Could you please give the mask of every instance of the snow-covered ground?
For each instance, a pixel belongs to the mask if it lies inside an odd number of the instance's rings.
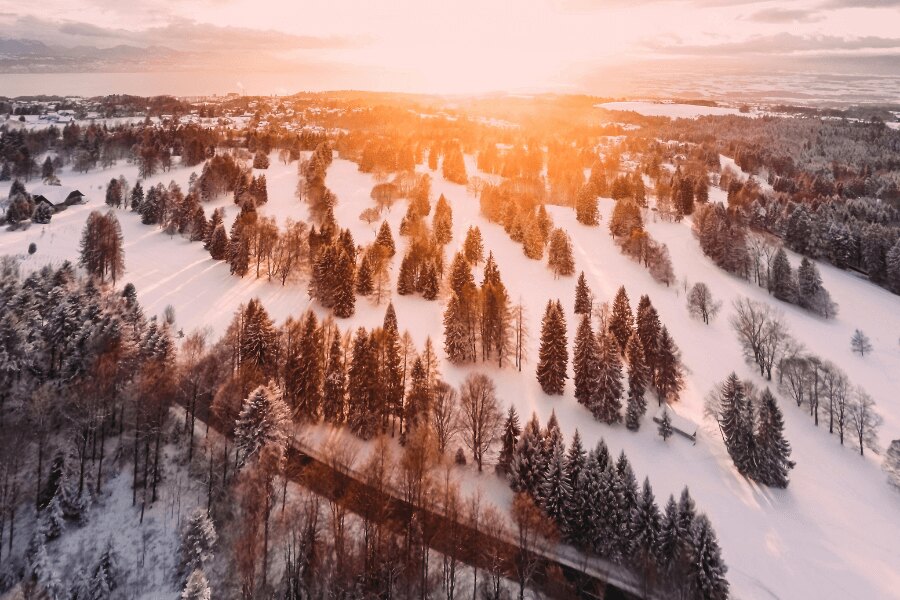
[[[620,101],[597,104],[597,108],[619,111],[632,111],[645,116],[677,118],[695,118],[710,115],[717,116],[742,114],[738,109],[729,107],[696,105],[692,104],[651,102],[647,101]]]
[[[578,325],[573,310],[575,277],[555,279],[544,263],[527,259],[501,228],[480,216],[478,202],[464,187],[447,182],[433,173],[433,198],[443,193],[453,206],[453,239],[448,248],[448,260],[461,244],[469,224],[481,227],[486,252],[493,251],[512,300],[525,303],[531,335],[527,348],[530,360],[521,373],[487,363],[462,367],[442,363],[443,378],[456,386],[472,371],[487,371],[495,380],[501,400],[516,405],[524,421],[534,411],[544,423],[554,409],[568,441],[577,427],[589,448],[603,436],[614,454],[625,449],[640,480],[648,475],[660,503],[687,484],[701,509],[709,514],[719,535],[735,598],[900,598],[900,496],[886,485],[877,456],[862,457],[813,424],[805,411],[781,400],[796,465],[787,490],[773,490],[750,483],[736,473],[713,424],[702,421],[703,397],[732,370],[763,383],[744,362],[729,321],[732,300],[742,295],[775,304],[784,311],[794,336],[814,352],[839,365],[874,397],[885,422],[881,435],[882,444],[900,436],[900,298],[851,275],[821,263],[823,281],[840,307],[838,318],[826,321],[770,298],[765,291],[720,270],[701,254],[688,223],[648,223],[651,235],[669,246],[677,277],[707,283],[724,310],[708,327],[688,316],[681,286],[666,287],[654,282],[643,268],[620,253],[605,229],[613,201],[600,200],[604,220],[598,229],[577,224],[572,210],[550,206],[549,213],[573,238],[577,271],[583,270],[597,300],[610,300],[623,283],[635,307],[641,294],[648,293],[681,349],[688,369],[687,386],[676,411],[702,425],[695,445],[677,436],[663,443],[648,413],[638,433],[596,422],[574,399],[571,380],[564,397],[547,397],[534,378],[540,322],[547,299],[560,299],[566,309],[570,342]],[[166,235],[157,228],[141,225],[137,214],[119,211],[126,244],[126,281],[134,282],[147,314],[160,314],[168,303],[176,308],[176,326],[188,331],[202,326],[222,334],[238,305],[258,295],[276,322],[297,315],[310,305],[304,283],[283,286],[260,279],[231,277],[227,265],[212,260],[199,244]],[[76,257],[81,227],[90,210],[101,207],[105,182],[121,172],[133,183],[135,167],[124,165],[84,175],[64,173],[61,183],[82,189],[92,200],[55,216],[51,224],[17,232],[0,231],[0,254],[24,254],[30,241],[37,242],[38,252],[25,260],[30,267]],[[373,242],[379,224],[360,221],[359,212],[372,204],[369,194],[375,180],[348,161],[335,159],[327,174],[327,184],[340,199],[335,214],[342,227],[350,227],[357,245]],[[393,295],[400,327],[409,331],[420,350],[429,334],[441,353],[443,303]],[[305,218],[305,206],[295,199],[296,165],[281,165],[273,154],[267,176],[270,200],[263,212],[284,218]],[[381,324],[385,307],[357,297],[357,314],[339,322],[343,328],[372,327]],[[508,504],[509,494],[492,473],[479,476],[470,467],[465,475],[464,490],[483,482],[489,500],[501,506]],[[396,234],[406,204],[400,201],[386,215],[399,246],[392,275],[394,279],[407,241]],[[856,327],[870,335],[875,351],[864,359],[850,353],[849,339]],[[166,182],[174,178],[185,186],[191,170],[177,169],[153,179]],[[470,174],[475,165],[467,158]]]

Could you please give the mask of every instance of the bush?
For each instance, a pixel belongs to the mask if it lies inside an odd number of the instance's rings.
[[[464,466],[467,464],[466,456],[461,446],[457,451],[455,455],[455,462],[457,465]]]
[[[29,244],[28,249],[28,253],[29,255],[33,255],[37,251],[37,247],[35,243],[33,242]]]

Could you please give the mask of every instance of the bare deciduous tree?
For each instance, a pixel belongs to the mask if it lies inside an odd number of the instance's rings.
[[[737,333],[747,359],[752,361],[760,368],[760,375],[771,380],[773,366],[778,363],[790,337],[781,312],[773,308],[769,304],[744,297],[735,300],[734,305],[736,313],[730,322]]]
[[[709,324],[711,318],[714,318],[721,308],[721,303],[714,300],[711,292],[705,283],[697,282],[690,290],[688,297],[688,310],[692,316],[702,318],[705,324]]]
[[[459,428],[459,408],[456,390],[446,382],[438,381],[433,392],[429,418],[430,422],[435,434],[439,453],[443,455]]]
[[[871,396],[858,386],[847,408],[849,425],[855,435],[861,457],[864,453],[864,448],[877,449],[877,431],[883,420],[881,416],[875,411],[875,403]]]
[[[493,381],[484,374],[474,374],[467,377],[461,388],[461,429],[463,433],[465,443],[471,452],[480,473],[482,469],[485,455],[499,436],[502,424],[502,418]]]

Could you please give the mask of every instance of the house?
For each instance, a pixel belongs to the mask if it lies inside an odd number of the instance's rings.
[[[36,205],[42,202],[51,206],[55,212],[60,212],[73,205],[77,204],[81,204],[85,202],[85,195],[77,189],[58,185],[48,185],[45,184],[36,186],[31,190],[32,196]]]
[[[687,438],[696,444],[697,429],[697,425],[692,421],[676,414],[674,410],[669,405],[664,403],[655,414],[653,421],[658,424],[662,423],[663,415],[668,411],[672,431],[677,433]]]

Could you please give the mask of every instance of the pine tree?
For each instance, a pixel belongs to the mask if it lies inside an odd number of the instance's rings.
[[[39,523],[39,527],[45,540],[52,540],[56,539],[62,534],[64,527],[64,517],[60,493],[58,491],[53,496],[45,508],[41,511]]]
[[[635,431],[639,429],[641,419],[646,412],[647,404],[644,396],[646,387],[649,382],[649,370],[646,364],[643,348],[639,337],[635,331],[631,336],[626,347],[626,357],[628,361],[628,390],[626,416],[626,428]]]
[[[600,367],[599,362],[599,347],[591,326],[591,321],[587,314],[584,314],[577,330],[573,358],[575,397],[582,405],[589,407],[596,390]]]
[[[464,254],[469,263],[474,264],[480,263],[484,257],[484,253],[482,237],[479,227],[475,226],[470,226],[467,232],[467,236],[464,242],[463,249]]]
[[[659,361],[659,339],[662,327],[657,311],[652,305],[648,296],[643,294],[638,305],[636,323],[636,330],[645,354],[646,363],[648,367],[651,382],[655,382]]]
[[[637,567],[645,580],[652,582],[655,578],[655,574],[661,529],[661,518],[649,480],[645,478],[640,495],[637,500],[636,508],[631,518],[630,528],[632,537],[631,560]]]
[[[374,387],[376,369],[369,336],[365,329],[359,327],[353,341],[352,356],[348,376],[347,394],[348,400],[347,420],[351,431],[363,439],[369,439],[374,435],[376,415],[373,406],[375,399],[370,397]]]
[[[761,483],[773,487],[783,488],[788,486],[788,472],[795,464],[790,460],[791,448],[789,443],[784,436],[784,424],[782,414],[773,395],[767,387],[760,398],[756,444],[758,453],[757,478]]]
[[[243,401],[242,408],[235,425],[235,443],[239,462],[242,466],[263,447],[270,444],[283,446],[286,441],[286,430],[289,419],[289,411],[282,398],[280,390],[275,387],[259,386]]]
[[[356,282],[356,293],[361,296],[370,296],[374,290],[371,264],[368,253],[364,253],[357,271]]]
[[[397,289],[399,295],[406,295],[413,294],[416,289],[416,268],[411,253],[407,253],[402,259],[398,276]]]
[[[343,353],[339,335],[334,335],[329,353],[323,388],[323,416],[326,423],[338,424],[343,423],[345,416],[344,401],[346,390],[346,373],[343,362]]]
[[[815,264],[804,256],[798,269],[798,289],[797,299],[800,306],[827,318],[835,315],[836,307],[827,290],[823,287],[821,278]]]
[[[565,524],[566,506],[567,499],[571,494],[571,487],[568,481],[565,460],[565,446],[560,440],[552,445],[552,455],[548,463],[541,490],[541,505],[546,515],[561,526]]]
[[[181,595],[181,600],[210,600],[211,596],[211,591],[205,575],[201,569],[195,569],[189,576],[185,587]]]
[[[401,418],[402,414],[404,391],[404,367],[401,355],[400,338],[396,314],[393,304],[389,303],[385,313],[382,329],[382,366],[381,370],[383,381],[384,402],[387,408],[387,414]]]
[[[590,289],[587,285],[583,270],[579,276],[576,287],[574,313],[578,314],[589,315],[591,312],[591,307],[592,301]]]
[[[688,575],[688,580],[695,597],[704,600],[726,600],[729,596],[729,585],[726,578],[727,568],[721,557],[721,551],[715,534],[707,517],[702,515],[697,516],[691,531],[692,541],[692,553]]]
[[[746,395],[744,386],[736,374],[732,373],[721,386],[719,392],[719,405],[718,420],[721,433],[727,449],[735,465],[740,473],[748,476],[754,472],[755,456],[754,450],[752,408],[750,400]]]
[[[433,233],[435,241],[440,245],[445,245],[452,240],[452,209],[442,193],[438,199],[435,208],[432,224]]]
[[[430,392],[426,372],[421,358],[417,357],[414,362],[410,374],[410,382],[404,409],[404,435],[415,428],[419,422],[427,419],[427,415],[430,408]]]
[[[212,232],[209,245],[209,250],[211,258],[215,260],[226,260],[229,246],[229,241],[223,225],[219,224]]]
[[[539,223],[535,217],[530,217],[525,226],[523,240],[523,251],[526,257],[535,260],[541,260],[543,256],[544,244],[544,239],[541,232]]]
[[[197,569],[202,569],[211,559],[213,555],[213,548],[217,540],[217,536],[213,522],[204,509],[197,509],[190,516],[182,532],[179,552],[180,556],[179,570],[183,574],[188,574]]]
[[[656,368],[654,382],[659,398],[660,405],[666,401],[677,401],[684,385],[680,354],[666,327],[664,325],[660,331],[656,353]]]
[[[629,339],[634,329],[634,318],[631,310],[627,293],[623,285],[617,292],[613,303],[612,310],[609,321],[609,330],[613,335],[618,343],[619,351],[624,354]]]
[[[565,381],[568,377],[567,372],[568,353],[565,318],[560,304],[558,300],[556,302],[548,301],[542,325],[541,341],[539,352],[539,362],[537,368],[537,378],[544,392],[548,394],[563,394],[565,387]]]
[[[526,425],[517,443],[508,477],[513,490],[517,492],[526,492],[533,498],[539,498],[540,488],[542,484],[546,467],[543,458],[540,424],[536,414],[533,414],[531,419]]]
[[[662,574],[671,576],[678,556],[680,541],[678,525],[678,507],[674,497],[670,495],[666,504],[661,521],[657,547],[657,564]]]
[[[353,256],[342,250],[338,255],[336,270],[334,274],[335,290],[333,310],[335,315],[340,318],[348,318],[354,314],[355,310],[355,297],[354,293],[355,275],[355,264]]]
[[[514,405],[511,404],[508,411],[501,438],[501,449],[496,468],[496,471],[502,475],[507,475],[511,466],[515,450],[521,431],[518,414]]]
[[[563,518],[564,522],[561,526],[564,533],[571,538],[574,531],[580,509],[578,503],[581,491],[580,485],[581,479],[587,460],[587,456],[582,444],[580,435],[577,428],[566,456],[565,464],[565,476],[570,488],[568,495],[564,500],[564,513]]]
[[[576,220],[584,225],[595,226],[599,223],[599,215],[597,199],[598,191],[589,183],[580,188],[576,197]]]
[[[390,227],[387,221],[383,221],[381,225],[375,241],[375,244],[379,246],[383,251],[385,256],[392,257],[395,255],[396,251],[395,243],[392,235]]]
[[[788,302],[794,302],[796,298],[796,284],[793,277],[793,273],[784,248],[780,248],[773,259],[772,266],[772,281],[770,289],[776,298]]]
[[[596,387],[588,406],[595,418],[608,424],[612,424],[621,421],[621,398],[623,390],[622,379],[622,368],[617,341],[610,332],[599,339],[599,348],[598,373]]]
[[[419,285],[423,299],[431,301],[437,299],[439,291],[439,281],[437,271],[433,264],[430,262],[425,265],[419,279]]]
[[[470,358],[470,350],[468,338],[468,332],[465,322],[462,303],[456,293],[452,293],[444,315],[444,349],[449,361],[458,364],[465,362]]]
[[[481,291],[481,329],[482,357],[483,361],[493,356],[498,359],[498,366],[502,366],[503,360],[508,352],[510,328],[510,320],[509,299],[498,268],[491,252],[485,265]]]
[[[548,265],[554,273],[554,277],[557,278],[561,275],[568,276],[573,274],[575,266],[571,241],[566,232],[560,228],[552,230],[548,251]]]
[[[673,433],[671,423],[671,419],[669,415],[668,407],[663,409],[663,415],[660,421],[658,428],[658,432],[665,442]]]

